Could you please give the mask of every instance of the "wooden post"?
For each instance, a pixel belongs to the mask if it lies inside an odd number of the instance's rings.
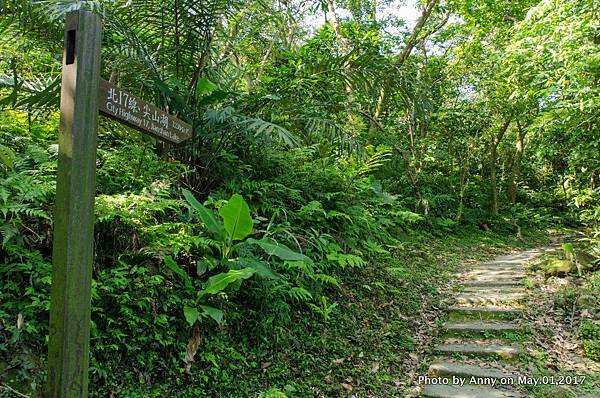
[[[56,398],[88,397],[89,338],[90,328],[91,280],[93,257],[93,239],[96,153],[98,106],[98,90],[100,74],[100,55],[102,28],[100,18],[94,14],[81,10],[67,14],[66,21],[61,85],[59,150],[53,243],[53,275],[51,293],[47,397]]]

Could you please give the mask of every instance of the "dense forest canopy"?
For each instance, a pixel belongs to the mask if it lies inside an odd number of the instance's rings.
[[[597,0],[426,0],[409,2],[386,0],[270,0],[62,1],[3,1],[0,5],[0,262],[0,370],[9,368],[30,392],[39,391],[45,379],[45,351],[51,274],[52,220],[54,201],[64,19],[67,12],[83,8],[99,14],[103,22],[101,77],[176,115],[193,126],[193,138],[179,145],[166,144],[101,116],[98,134],[91,344],[90,392],[98,396],[180,396],[197,385],[191,396],[252,396],[276,387],[301,396],[331,396],[330,387],[297,380],[318,361],[312,357],[323,342],[337,341],[331,319],[349,329],[359,316],[341,322],[340,297],[354,301],[352,289],[377,296],[378,278],[397,278],[396,300],[415,312],[421,299],[404,297],[409,290],[428,297],[431,272],[411,269],[409,259],[426,262],[420,250],[436,238],[485,233],[522,238],[523,230],[568,226],[584,229],[597,246],[600,215],[600,10]],[[397,331],[389,344],[411,350],[410,336]],[[372,394],[394,382],[384,379],[369,382]],[[232,228],[232,211],[242,219]],[[286,353],[274,362],[272,352]],[[327,377],[313,370],[316,381]],[[396,11],[412,10],[410,18]],[[406,319],[397,330],[408,330]]]

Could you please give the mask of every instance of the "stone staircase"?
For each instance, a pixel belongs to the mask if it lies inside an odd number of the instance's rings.
[[[514,387],[519,376],[509,370],[508,363],[524,353],[519,345],[506,338],[508,334],[522,336],[524,332],[520,319],[521,308],[520,303],[527,293],[522,282],[526,274],[524,264],[545,251],[543,250],[531,250],[517,254],[498,257],[493,261],[479,264],[465,273],[465,277],[461,291],[455,295],[456,304],[450,308],[449,321],[444,324],[445,340],[432,350],[437,359],[428,369],[429,382],[425,383],[421,393],[422,397],[441,398],[516,398],[525,396]]]

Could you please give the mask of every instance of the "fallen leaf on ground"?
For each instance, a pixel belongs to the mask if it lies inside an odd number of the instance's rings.
[[[266,369],[272,365],[272,362],[263,362],[265,363],[261,363],[261,369]]]
[[[378,372],[380,366],[379,363],[375,362],[373,362],[371,366],[371,372],[373,373],[377,373],[377,370]]]
[[[191,336],[189,338],[187,346],[184,361],[185,372],[190,373],[191,366],[194,361],[194,358],[199,346],[201,339],[199,329],[197,326],[193,328]]]
[[[341,386],[348,391],[353,391],[353,386],[350,385],[346,383],[341,383]]]

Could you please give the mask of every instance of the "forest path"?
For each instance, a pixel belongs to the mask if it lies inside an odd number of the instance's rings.
[[[553,248],[547,247],[498,257],[491,261],[478,264],[464,272],[460,290],[455,296],[455,304],[450,310],[448,320],[444,325],[443,341],[434,348],[432,354],[433,362],[429,365],[428,375],[429,379],[424,381],[421,396],[436,398],[514,398],[527,396],[517,388],[519,376],[527,376],[518,373],[517,368],[514,363],[524,352],[520,343],[527,338],[527,331],[522,322],[522,300],[527,296],[523,278],[526,276],[525,264],[534,258]]]

